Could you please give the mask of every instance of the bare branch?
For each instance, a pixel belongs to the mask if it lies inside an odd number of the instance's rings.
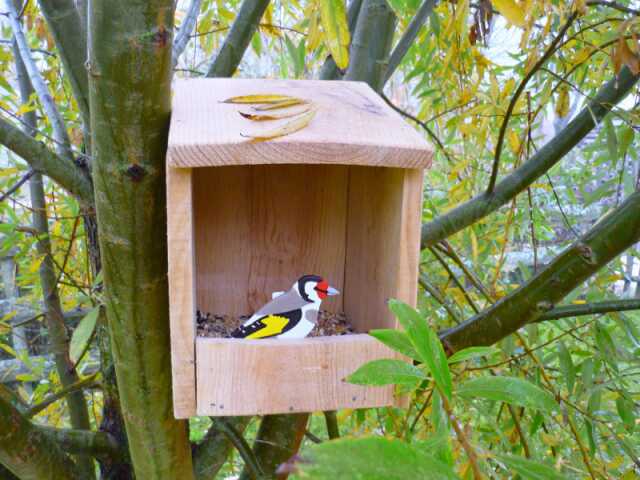
[[[73,0],[37,0],[53,37],[62,61],[63,67],[69,81],[85,125],[89,125],[88,77],[86,68],[87,52],[86,32],[83,26],[80,13]]]
[[[93,204],[93,187],[89,178],[74,162],[67,158],[62,157],[49,150],[43,143],[36,140],[0,117],[0,143],[19,156],[29,164],[34,170],[42,172],[70,192],[89,204]]]
[[[421,28],[431,14],[438,0],[425,0],[412,19],[404,33],[393,50],[389,60],[387,69],[383,81],[383,86],[389,80],[415,41]]]
[[[25,183],[31,178],[34,173],[34,169],[28,169],[30,170],[8,190],[0,195],[0,203],[2,202],[15,193]]]
[[[64,122],[49,92],[46,84],[33,59],[16,10],[13,0],[4,0],[4,5],[14,36],[20,56],[28,73],[31,83],[36,93],[51,124],[56,142],[56,149],[59,155],[60,155],[72,160],[73,156],[70,147],[70,143]]]
[[[244,0],[229,33],[225,39],[223,44],[219,52],[207,73],[206,77],[229,77],[233,75],[237,68],[248,46],[269,3],[269,0]]]
[[[172,64],[174,68],[176,66],[180,57],[184,51],[188,43],[192,33],[196,25],[197,18],[200,11],[202,0],[191,0],[189,7],[176,35],[173,43],[172,52]]]
[[[602,314],[635,310],[640,310],[640,298],[613,300],[584,304],[566,305],[557,307],[539,317],[535,322],[539,322],[588,315]]]

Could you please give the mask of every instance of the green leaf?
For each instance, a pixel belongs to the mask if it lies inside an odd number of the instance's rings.
[[[100,307],[101,306],[96,306],[83,317],[74,331],[70,343],[70,357],[72,362],[76,363],[87,347],[93,335],[95,329]]]
[[[617,162],[618,156],[618,142],[615,129],[611,120],[611,116],[606,116],[603,122],[606,135],[607,147],[608,153],[610,157],[610,160],[614,166]]]
[[[564,342],[560,341],[558,346],[559,352],[560,369],[565,380],[569,394],[573,393],[573,389],[575,382],[576,372],[575,365],[574,365],[570,354]]]
[[[449,364],[465,361],[477,357],[489,355],[499,351],[497,348],[494,347],[479,346],[475,347],[469,347],[459,351],[452,355],[448,360]]]
[[[545,411],[552,411],[558,407],[552,395],[533,384],[525,380],[514,377],[505,377],[491,376],[469,380],[459,387],[456,392],[460,396],[466,398],[483,398],[497,401],[501,401],[512,404]]]
[[[419,359],[419,357],[406,333],[395,329],[375,329],[369,331],[369,334],[395,351],[413,359]]]
[[[334,61],[339,69],[344,69],[348,66],[349,58],[349,50],[350,36],[347,19],[345,4],[343,0],[320,0],[320,14],[321,24],[323,28],[323,37],[324,43],[330,51]]]
[[[395,299],[389,300],[389,308],[396,316],[399,322],[405,329],[421,360],[425,363],[432,375],[436,384],[442,391],[448,399],[451,399],[452,385],[451,376],[446,357],[442,344],[434,331],[428,327],[426,321],[416,310],[405,303]]]
[[[396,317],[400,324],[407,332],[412,329],[415,323],[423,322],[424,320],[417,311],[405,303],[395,299],[390,299],[388,303],[388,307]]]
[[[294,470],[302,477],[317,480],[336,480],[340,479],[359,480],[398,480],[415,479],[434,480],[458,478],[450,467],[438,461],[421,449],[412,446],[397,439],[390,439],[378,437],[340,439],[311,446],[303,455],[300,462],[295,463]]]
[[[428,378],[420,369],[406,362],[394,359],[381,359],[371,361],[363,365],[345,379],[350,383],[360,385],[367,385],[380,386],[393,384],[398,385],[408,385],[414,387],[421,381]]]
[[[507,455],[496,454],[494,457],[511,470],[511,473],[516,473],[520,475],[525,479],[532,480],[565,480],[566,477],[550,466],[545,464],[536,462],[522,457]]]
[[[633,431],[635,424],[634,405],[632,401],[626,398],[623,394],[616,399],[616,405],[617,411],[619,415],[622,420],[625,427],[628,431]]]

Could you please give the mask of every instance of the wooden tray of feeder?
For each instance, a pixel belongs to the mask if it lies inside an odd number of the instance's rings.
[[[169,279],[174,412],[177,419],[198,415],[249,415],[397,405],[392,387],[366,387],[347,384],[343,379],[367,361],[397,355],[365,333],[374,328],[396,328],[396,323],[385,303],[391,297],[416,305],[421,216],[423,169],[430,165],[432,148],[364,83],[342,82],[215,79],[177,81],[175,88],[167,160]],[[196,336],[196,310],[238,316],[253,312],[268,300],[271,292],[287,289],[303,273],[320,274],[343,293],[324,302],[322,308],[337,314],[344,313],[357,333],[295,340],[206,338]],[[318,112],[309,124],[297,132],[265,142],[250,142],[241,134],[266,128],[239,115],[249,107],[221,102],[230,97],[260,93],[287,94],[311,101]]]

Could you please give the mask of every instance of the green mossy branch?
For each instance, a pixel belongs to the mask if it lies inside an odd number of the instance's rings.
[[[0,424],[2,428],[0,432],[0,462],[21,480],[83,480],[76,466],[67,454],[63,452],[59,445],[25,418],[7,399],[8,395],[0,394]],[[0,389],[5,389],[1,384]]]
[[[443,214],[422,226],[421,238],[422,248],[430,247],[471,225],[509,202],[557,163],[593,129],[596,121],[602,120],[612,107],[626,97],[640,77],[631,73],[625,66],[618,76],[605,84],[590,103],[563,129],[531,158],[498,183],[490,194],[483,193]]]
[[[440,337],[450,351],[456,351],[470,346],[491,345],[519,329],[526,324],[537,320],[554,309],[554,305],[612,260],[640,239],[640,192],[635,192],[618,207],[603,218],[588,232],[556,258],[551,263],[522,286],[487,309],[462,324],[442,333]]]

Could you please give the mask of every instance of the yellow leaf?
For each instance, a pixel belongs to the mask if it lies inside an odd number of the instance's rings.
[[[518,155],[520,152],[521,144],[520,139],[517,134],[515,130],[511,130],[508,135],[507,139],[510,147],[514,155]]]
[[[323,28],[324,36],[324,42],[331,54],[338,68],[343,69],[347,67],[349,59],[348,47],[350,42],[350,37],[344,0],[320,0],[320,20]]]
[[[308,102],[302,99],[292,97],[286,100],[284,100],[270,104],[258,107],[254,107],[254,110],[259,111],[266,111],[279,109],[283,108],[287,108],[298,105],[307,104]]]
[[[315,115],[316,109],[312,109],[296,117],[292,120],[277,128],[257,134],[244,134],[242,135],[249,138],[254,142],[260,142],[288,135],[296,132],[304,128],[308,125]]]
[[[320,17],[318,12],[314,11],[311,16],[306,45],[306,51],[311,52],[315,50],[318,46],[322,37],[320,30]]]
[[[524,27],[525,23],[525,11],[513,0],[492,0],[492,4],[496,9],[501,14],[511,23],[515,25],[520,27]]]
[[[244,104],[272,104],[292,100],[300,100],[295,97],[279,94],[254,94],[252,95],[248,95],[231,97],[221,102],[221,103]]]
[[[281,33],[279,29],[274,25],[273,18],[273,4],[269,4],[269,5],[264,14],[263,21],[260,25],[261,29],[272,36],[276,37],[280,37]]]
[[[565,117],[569,111],[569,96],[568,87],[566,84],[562,84],[559,89],[559,93],[557,102],[555,106],[555,110],[557,115],[561,118]]]
[[[311,109],[311,105],[307,105],[301,109],[288,111],[265,114],[256,113],[238,112],[241,116],[247,119],[254,121],[264,121],[275,120],[293,117],[304,113]]]

